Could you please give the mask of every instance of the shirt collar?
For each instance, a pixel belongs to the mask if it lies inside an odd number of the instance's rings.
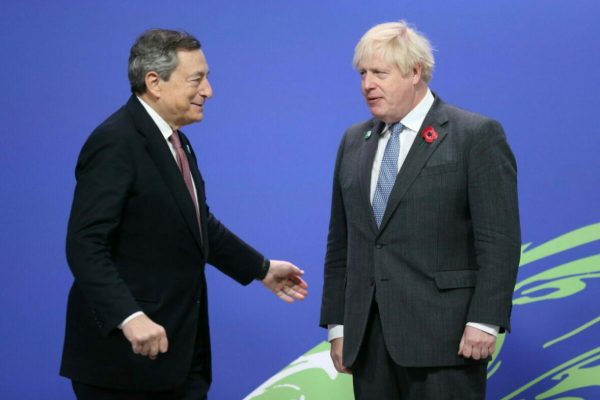
[[[428,88],[426,93],[422,100],[400,121],[404,126],[414,132],[418,132],[434,102],[434,97],[430,89]],[[389,123],[382,132],[383,135],[389,130],[390,126]]]
[[[173,130],[165,120],[149,105],[145,102],[139,97],[137,98],[148,113],[151,118],[157,126],[162,134],[167,141],[173,132]]]

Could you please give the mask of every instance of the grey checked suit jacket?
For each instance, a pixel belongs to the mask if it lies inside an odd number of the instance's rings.
[[[379,230],[376,224],[369,198],[371,170],[383,122],[374,119],[352,126],[345,134],[338,152],[334,176],[331,217],[328,238],[320,325],[343,324],[345,336],[343,354],[345,365],[350,366],[356,361],[374,300],[378,305],[385,343],[392,358],[398,365],[419,367],[460,365],[473,362],[457,356],[460,339],[467,321],[499,325],[502,330],[509,330],[512,296],[520,255],[520,232],[517,193],[516,162],[498,122],[445,104],[437,97],[420,130],[431,125],[440,136],[429,144],[418,134],[398,175]]]

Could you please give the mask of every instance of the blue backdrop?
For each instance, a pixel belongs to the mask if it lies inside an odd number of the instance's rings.
[[[91,130],[125,101],[129,94],[126,70],[129,47],[140,32],[151,27],[183,28],[200,37],[210,68],[215,97],[207,103],[204,122],[183,129],[194,144],[207,185],[210,208],[227,225],[271,258],[289,259],[305,269],[311,296],[303,303],[287,306],[257,284],[244,288],[209,268],[208,275],[214,362],[213,399],[240,399],[324,338],[326,332],[317,327],[334,158],[344,128],[370,116],[359,92],[359,75],[350,67],[355,43],[374,24],[403,18],[413,23],[428,36],[436,49],[437,67],[430,87],[446,101],[501,120],[518,161],[523,238],[529,263],[521,267],[513,314],[513,333],[506,338],[489,386],[490,398],[600,398],[600,312],[600,218],[599,214],[600,131],[597,124],[600,86],[600,3],[595,0],[463,1],[275,1],[56,1],[26,1],[4,3],[0,17],[0,74],[6,94],[0,108],[1,255],[3,278],[0,284],[0,398],[5,399],[73,399],[68,381],[58,376],[67,292],[72,279],[63,254],[66,226],[74,184],[74,165],[81,145]],[[540,247],[544,243],[581,228],[578,232]]]

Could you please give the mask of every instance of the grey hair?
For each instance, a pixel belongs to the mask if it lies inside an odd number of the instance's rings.
[[[403,76],[408,76],[409,72],[417,65],[422,66],[421,75],[424,82],[428,83],[431,79],[435,63],[432,46],[426,37],[405,21],[403,20],[396,22],[392,22],[380,24],[373,27],[366,33],[365,33],[356,46],[353,61],[354,68],[358,68],[360,62],[371,57],[378,51],[384,60],[389,63],[397,65]]]
[[[128,75],[131,87],[131,91],[136,94],[142,94],[146,92],[145,76],[148,72],[155,71],[163,80],[167,81],[178,64],[177,52],[181,50],[194,50],[202,48],[199,40],[187,32],[162,29],[151,29],[141,34],[131,48],[130,52],[128,68]]]

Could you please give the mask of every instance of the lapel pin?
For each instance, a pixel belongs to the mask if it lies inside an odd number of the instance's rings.
[[[186,144],[186,149],[189,155],[190,153],[191,155],[191,150],[188,144]]]
[[[429,144],[430,144],[437,140],[438,138],[438,132],[431,125],[427,127],[422,131],[421,135],[425,141]]]
[[[366,132],[364,136],[364,140],[369,140],[372,134],[372,131],[370,130]]]

